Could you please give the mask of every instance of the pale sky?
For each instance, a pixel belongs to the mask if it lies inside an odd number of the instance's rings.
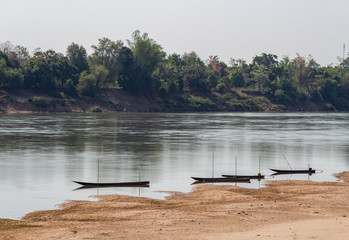
[[[99,38],[105,37],[115,40],[123,40],[130,39],[133,32],[138,29],[142,32],[147,32],[168,54],[175,53],[181,54],[194,51],[204,60],[213,55],[217,55],[220,59],[228,64],[230,58],[242,58],[249,63],[255,55],[260,55],[262,52],[276,54],[280,59],[284,56],[295,57],[297,53],[303,56],[311,55],[323,66],[333,63],[338,64],[337,56],[343,56],[343,44],[347,45],[346,56],[349,49],[349,0],[0,0],[0,42],[10,41],[14,44],[25,46],[31,51],[39,47],[43,50],[53,49],[58,52],[65,53],[68,45],[74,42],[84,46],[90,55],[92,45],[97,44]]]

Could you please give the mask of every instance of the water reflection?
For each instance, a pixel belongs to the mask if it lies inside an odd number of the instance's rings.
[[[324,170],[324,174],[311,175],[310,180],[321,181],[334,181],[332,173],[347,170],[349,163],[349,114],[345,113],[326,114],[318,113],[187,113],[183,114],[169,113],[114,113],[112,114],[80,114],[0,115],[0,190],[2,194],[0,201],[0,217],[17,218],[30,211],[41,209],[50,209],[66,200],[75,199],[89,199],[88,196],[97,194],[95,189],[86,189],[82,191],[73,191],[77,186],[71,180],[90,181],[97,181],[98,157],[100,161],[100,182],[121,182],[138,180],[140,174],[142,179],[150,180],[150,187],[142,190],[131,188],[117,188],[99,189],[98,194],[124,194],[157,198],[164,198],[167,194],[160,191],[180,191],[187,192],[191,190],[192,176],[212,176],[212,152],[215,152],[215,177],[224,174],[233,174],[235,170],[235,156],[237,160],[238,175],[250,175],[257,174],[259,170],[258,158],[261,158],[261,173],[267,175],[273,174],[268,168],[288,168],[282,156],[283,152],[294,168],[307,168],[309,164],[315,168]],[[251,188],[258,188],[263,182],[253,181],[249,184],[240,183],[236,185]],[[292,175],[291,179],[307,180],[307,176],[297,176]],[[289,179],[291,176],[278,176],[273,179]]]

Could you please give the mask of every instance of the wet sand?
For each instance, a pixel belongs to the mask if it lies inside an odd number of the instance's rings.
[[[88,201],[72,201],[64,204],[60,210],[40,211],[27,214],[21,221],[0,219],[0,239],[240,239],[322,239],[341,240],[349,238],[349,171],[335,175],[344,182],[281,181],[270,181],[267,187],[260,189],[246,189],[239,187],[207,184],[196,186],[190,194],[174,193],[167,200],[158,200],[143,198],[117,195],[99,196],[101,200],[96,202]]]

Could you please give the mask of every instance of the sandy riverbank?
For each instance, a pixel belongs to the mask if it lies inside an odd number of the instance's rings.
[[[156,200],[118,195],[102,196],[99,202],[75,201],[64,204],[61,210],[43,211],[29,213],[22,221],[0,220],[0,239],[241,239],[323,239],[340,240],[349,238],[349,171],[337,175],[343,182],[322,183],[309,181],[271,181],[265,189],[248,189],[232,186],[210,185],[210,184],[198,186],[189,194],[174,193],[168,200]]]

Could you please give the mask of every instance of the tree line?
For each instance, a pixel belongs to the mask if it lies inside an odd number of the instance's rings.
[[[0,44],[0,87],[11,89],[38,89],[49,93],[61,94],[72,97],[95,97],[101,89],[119,88],[136,95],[161,98],[174,108],[179,107],[191,96],[191,100],[188,104],[206,106],[213,110],[216,101],[238,101],[244,98],[243,92],[254,95],[261,96],[270,101],[286,108],[299,105],[312,103],[321,104],[329,110],[349,110],[349,58],[342,59],[340,65],[321,67],[311,56],[305,57],[297,55],[295,58],[283,57],[280,61],[276,55],[263,53],[254,57],[251,63],[247,64],[244,59],[231,59],[228,65],[220,60],[218,56],[211,56],[205,62],[194,52],[179,54],[167,54],[157,42],[149,37],[147,33],[142,34],[138,31],[134,31],[131,40],[124,42],[120,40],[114,41],[107,38],[98,39],[98,44],[92,46],[93,53],[89,55],[84,47],[75,43],[68,46],[65,55],[52,50],[44,51],[37,48],[31,56],[27,49],[21,46],[14,46],[9,42]],[[232,107],[231,103],[227,110],[236,108]]]

